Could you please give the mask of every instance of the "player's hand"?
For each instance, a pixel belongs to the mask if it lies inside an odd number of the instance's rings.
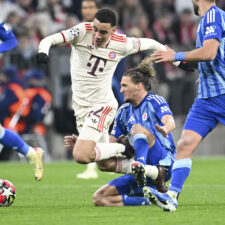
[[[163,136],[168,138],[168,132],[165,126],[159,126],[157,123],[156,126],[157,131],[159,131]]]
[[[154,53],[150,56],[152,56],[156,64],[157,63],[168,62],[172,62],[174,61],[174,57],[175,51],[167,46],[166,47],[166,51],[164,50],[160,50],[154,51]]]
[[[35,59],[35,63],[38,65],[43,64],[47,64],[49,59],[49,56],[47,54],[43,53],[38,53],[37,55],[36,53]]]
[[[177,66],[180,68],[185,71],[192,72],[194,72],[195,69],[198,69],[198,62],[191,62],[181,61],[179,65]]]
[[[71,135],[73,136],[65,136],[64,139],[64,148],[68,150],[73,149],[75,144],[77,140],[77,136],[73,134]]]

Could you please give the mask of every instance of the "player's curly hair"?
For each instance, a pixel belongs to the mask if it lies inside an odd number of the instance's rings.
[[[140,82],[142,83],[145,89],[145,90],[149,92],[151,89],[151,85],[152,81],[155,81],[157,83],[158,81],[155,70],[154,70],[151,57],[145,57],[138,66],[126,72],[123,76],[129,76],[134,83],[136,84]]]
[[[95,14],[95,18],[101,22],[102,23],[110,23],[112,27],[116,26],[117,20],[116,15],[114,11],[108,8],[104,8],[104,9],[97,10],[99,11]]]

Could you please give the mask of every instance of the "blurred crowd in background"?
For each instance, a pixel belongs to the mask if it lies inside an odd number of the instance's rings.
[[[0,0],[0,17],[7,25],[11,27],[18,41],[18,46],[13,50],[4,54],[0,55],[0,65],[1,73],[0,78],[1,86],[0,109],[1,123],[5,126],[13,126],[14,130],[21,134],[35,131],[42,135],[46,133],[45,129],[44,118],[50,111],[53,116],[49,123],[60,133],[74,133],[75,127],[73,112],[70,106],[71,100],[69,67],[70,45],[53,47],[54,55],[56,57],[51,60],[47,68],[42,71],[37,69],[34,61],[34,57],[37,52],[38,46],[41,39],[49,35],[74,26],[82,21],[81,10],[81,0]],[[152,38],[171,47],[177,51],[183,51],[193,49],[195,45],[196,31],[198,26],[199,18],[194,15],[191,0],[97,0],[99,8],[108,7],[112,9],[117,13],[118,19],[118,29],[128,36]],[[155,92],[166,97],[175,116],[185,116],[192,104],[197,91],[197,73],[187,72],[182,71],[169,63],[155,65],[159,81],[154,87]],[[114,93],[121,105],[123,102],[119,90],[119,85],[122,74],[130,68],[135,66],[146,56],[151,52],[144,52],[127,57],[124,61],[123,65],[118,68],[118,75],[113,81]],[[225,10],[225,1],[218,1],[216,5]],[[16,109],[13,93],[21,101]],[[26,104],[25,98],[30,98],[34,103],[28,106]],[[57,57],[59,58],[61,67],[59,71],[56,66]],[[14,115],[18,115],[16,119]]]

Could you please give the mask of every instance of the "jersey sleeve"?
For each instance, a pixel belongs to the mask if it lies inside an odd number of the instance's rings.
[[[17,46],[17,41],[12,31],[5,23],[1,23],[0,26],[0,39],[2,42],[0,45],[0,53],[2,53],[8,51],[12,49]]]
[[[127,133],[124,128],[123,124],[122,123],[121,116],[122,118],[122,111],[123,111],[121,108],[119,109],[118,110],[116,117],[114,121],[114,125],[112,131],[111,130],[111,135],[118,139],[121,135],[126,135]]]
[[[75,44],[80,41],[79,40],[83,39],[84,36],[87,30],[85,23],[81,23],[67,30],[62,31],[61,34],[63,37],[65,43],[72,42],[74,44]],[[90,26],[91,28],[91,23]]]
[[[167,102],[164,97],[156,95],[151,98],[151,102],[155,110],[156,116],[161,120],[164,115],[173,115],[172,111],[171,111],[169,106]]]
[[[220,12],[218,11],[214,8],[211,9],[211,10],[206,13],[204,20],[204,35],[203,40],[213,39],[217,39],[220,41],[221,41],[223,33],[222,25],[221,16]]]
[[[139,39],[137,38],[131,37],[127,37],[126,53],[124,54],[127,55],[134,54],[140,51],[141,44]]]

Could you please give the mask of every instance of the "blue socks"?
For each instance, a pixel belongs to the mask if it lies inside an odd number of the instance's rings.
[[[172,175],[170,186],[169,189],[170,191],[174,191],[180,193],[183,187],[183,185],[189,174],[192,166],[192,160],[188,158],[184,159],[176,160],[173,166]]]
[[[17,134],[12,131],[7,129],[3,127],[0,133],[0,143],[5,146],[16,150],[18,152],[24,155],[26,155],[29,149],[29,145],[24,142]]]
[[[135,161],[137,161],[143,164],[144,165],[146,165],[146,161],[147,157],[149,144],[147,138],[144,134],[136,134],[134,137],[134,146],[133,146],[135,151],[134,155],[135,159]]]
[[[141,197],[130,197],[127,195],[122,195],[122,199],[123,199],[124,206],[132,206],[145,205],[149,205],[149,200],[147,198]]]

